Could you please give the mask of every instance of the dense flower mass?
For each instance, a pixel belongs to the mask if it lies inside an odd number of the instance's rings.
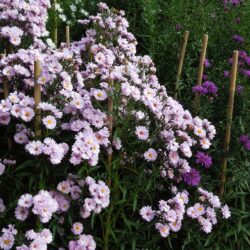
[[[3,11],[0,16],[0,20],[4,19],[9,22],[9,29],[0,22],[1,34],[13,45],[19,45],[24,37],[30,35],[35,39],[29,48],[15,51],[0,60],[0,76],[1,90],[7,81],[9,89],[9,96],[0,102],[0,127],[6,129],[10,148],[17,147],[17,157],[28,161],[16,172],[32,165],[37,181],[31,178],[26,192],[21,194],[14,212],[15,218],[24,225],[31,225],[34,217],[38,225],[58,225],[59,235],[65,236],[64,225],[70,222],[70,231],[74,235],[66,238],[68,249],[96,249],[96,243],[93,237],[85,232],[85,224],[81,222],[94,214],[98,214],[110,205],[110,188],[104,182],[85,175],[97,170],[108,179],[112,170],[112,158],[121,163],[121,170],[143,164],[145,172],[149,174],[155,169],[160,183],[177,186],[173,198],[159,201],[157,210],[147,205],[140,210],[141,217],[148,222],[157,220],[155,227],[162,237],[167,237],[171,231],[176,232],[182,228],[182,222],[185,214],[196,219],[204,232],[210,232],[215,221],[213,209],[222,207],[218,197],[199,188],[201,202],[189,207],[193,197],[188,191],[190,185],[194,187],[203,182],[201,175],[194,165],[201,165],[207,168],[211,166],[213,160],[204,151],[209,148],[216,133],[215,127],[207,120],[195,117],[178,102],[168,95],[165,87],[158,82],[155,65],[149,56],[136,56],[137,42],[133,34],[128,31],[128,24],[123,11],[110,10],[106,4],[99,3],[100,14],[78,22],[88,28],[86,34],[80,41],[72,43],[69,48],[53,49],[38,39],[46,34],[45,25],[46,11],[50,4],[46,0],[3,2],[0,6]],[[54,236],[49,230],[44,228],[38,232],[30,229],[25,234],[25,244],[16,248],[20,250],[35,249],[47,249]],[[0,242],[0,249],[10,249],[14,244],[16,231],[12,228],[4,230]],[[41,101],[37,106],[34,96],[34,60],[41,61],[41,73],[36,82],[36,89],[41,90]],[[217,86],[213,83],[207,80],[201,87],[204,94],[217,94]],[[3,175],[10,162],[0,160],[0,175]],[[224,218],[228,218],[231,212],[225,205],[221,210]],[[0,211],[5,212],[5,205],[0,199]],[[17,16],[21,18],[17,23],[13,22]],[[23,179],[28,177],[25,170]],[[9,15],[6,7],[11,7]],[[37,124],[41,132],[37,134]],[[205,66],[210,67],[209,60]],[[105,165],[109,167],[105,173]]]
[[[210,81],[206,81],[200,86],[195,86],[192,88],[193,92],[199,93],[201,95],[209,95],[207,94],[215,95],[216,97],[218,90],[217,86],[212,82]]]
[[[36,1],[28,0],[20,0],[22,1],[15,0],[13,1],[9,0],[5,0],[0,2],[0,38],[9,41],[11,45],[15,46],[19,46],[24,38],[31,37],[34,39],[44,36],[48,35],[46,28],[47,11],[50,6],[50,0],[40,0]]]

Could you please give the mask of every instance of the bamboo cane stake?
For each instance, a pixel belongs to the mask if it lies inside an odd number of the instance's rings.
[[[67,24],[66,29],[66,45],[68,49],[70,46],[70,28]]]
[[[201,86],[202,82],[202,78],[204,70],[204,66],[206,55],[208,40],[208,36],[206,33],[203,37],[202,47],[202,51],[201,52],[199,65],[198,74],[197,85],[200,86]],[[195,93],[194,106],[196,111],[198,111],[200,107],[200,95],[197,93]]]
[[[54,23],[53,38],[54,42],[57,48],[58,42],[58,29],[57,25],[58,27],[57,16],[57,12],[56,8],[57,0],[54,0],[53,9],[54,7]]]
[[[6,99],[8,97],[9,93],[9,85],[8,80],[5,76],[3,79],[3,87],[4,99]],[[3,54],[1,54],[1,59],[5,57],[6,56],[6,52]]]
[[[225,135],[224,142],[224,149],[225,153],[227,153],[229,149],[230,142],[231,136],[231,129],[233,116],[234,100],[235,91],[236,85],[237,74],[238,66],[238,51],[234,51],[233,54],[233,60],[231,76],[230,84],[228,101],[227,110],[227,118]],[[221,170],[220,189],[220,196],[222,197],[224,193],[225,189],[226,178],[227,164],[227,159],[225,156],[223,160],[222,159]]]
[[[37,82],[41,74],[41,62],[39,61],[35,61],[34,66],[34,83],[35,81],[34,90],[35,108],[35,135],[36,137],[40,137],[41,135],[41,112],[39,108],[38,110],[38,106],[41,101],[41,87]]]
[[[9,86],[8,79],[5,77],[4,76],[3,82],[3,86],[4,98],[6,99],[9,95]]]
[[[189,37],[189,33],[190,33],[189,31],[185,31],[184,33],[182,46],[179,57],[179,61],[177,73],[177,77],[175,87],[174,99],[177,99],[178,94],[178,90],[181,77],[183,65],[186,52],[186,49]]]

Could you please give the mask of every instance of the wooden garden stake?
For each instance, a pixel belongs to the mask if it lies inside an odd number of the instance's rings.
[[[66,26],[66,45],[68,49],[70,46],[70,27],[68,26]]]
[[[234,51],[233,54],[233,61],[231,75],[230,86],[229,91],[229,95],[227,109],[227,118],[225,135],[224,142],[224,149],[225,153],[227,153],[229,149],[230,140],[231,136],[231,130],[233,114],[234,103],[234,99],[236,84],[238,65],[238,51]],[[220,196],[222,197],[224,193],[226,178],[227,165],[227,161],[226,156],[222,161],[221,170],[220,189]]]
[[[35,61],[34,66],[34,83],[35,81],[34,90],[35,108],[35,135],[36,137],[40,137],[41,135],[41,112],[39,108],[38,110],[38,106],[41,101],[41,87],[37,82],[41,74],[41,62],[39,61]]]
[[[5,77],[4,76],[3,83],[3,87],[4,99],[6,99],[8,97],[9,93],[9,86],[8,79]],[[6,55],[6,53],[2,54],[1,55],[1,59],[5,57]]]
[[[8,79],[5,77],[3,80],[3,84],[4,98],[6,99],[9,95],[9,86]]]
[[[177,76],[175,87],[174,99],[177,99],[178,94],[178,90],[181,77],[183,65],[186,52],[186,49],[189,37],[189,33],[190,33],[189,31],[185,31],[184,34],[182,46],[179,57],[179,63],[178,67]]]
[[[202,82],[202,78],[204,70],[204,66],[206,55],[208,40],[208,35],[205,34],[203,37],[202,50],[201,52],[199,65],[198,74],[197,85],[200,86],[201,86]],[[197,93],[195,93],[194,106],[196,111],[198,111],[200,107],[200,95]]]
[[[57,48],[58,42],[58,29],[57,25],[58,27],[57,16],[57,11],[56,7],[57,3],[57,0],[54,0],[54,6],[53,4],[54,10],[54,23],[53,38],[54,42]]]

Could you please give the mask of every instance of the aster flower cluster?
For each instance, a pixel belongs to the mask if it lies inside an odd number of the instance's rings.
[[[76,136],[76,140],[72,147],[72,155],[70,159],[70,162],[74,165],[79,165],[83,160],[87,160],[90,166],[95,166],[98,162],[98,158],[100,151],[100,145],[108,146],[109,142],[109,132],[107,128],[102,129],[96,132],[95,132],[90,128],[89,128],[79,132]]]
[[[25,148],[29,154],[33,155],[34,156],[38,156],[42,154],[50,156],[49,157],[50,162],[54,165],[60,164],[63,158],[67,153],[69,148],[67,144],[65,143],[56,143],[56,141],[51,138],[47,137],[42,144],[41,140],[40,142],[39,140],[35,141],[31,141],[26,144]]]
[[[246,51],[242,50],[240,51],[239,52],[239,59],[238,63],[239,67],[239,74],[248,78],[250,77],[250,72],[249,68],[250,64],[250,57]],[[244,90],[244,86],[240,85],[238,85],[236,90],[238,94],[242,94],[242,93]],[[224,72],[224,77],[230,77],[230,71],[226,70]],[[231,63],[232,65],[232,58],[231,58],[228,60],[230,65]]]
[[[61,182],[57,186],[57,191],[47,191],[41,190],[37,195],[33,196],[30,194],[24,194],[19,198],[17,206],[15,210],[15,216],[18,221],[26,221],[30,212],[38,216],[42,223],[48,223],[52,218],[53,214],[61,215],[59,222],[59,224],[64,224],[64,219],[63,214],[69,210],[72,202],[74,201],[79,207],[79,215],[84,219],[88,218],[93,213],[100,213],[102,209],[106,208],[109,204],[110,200],[110,191],[107,185],[102,181],[96,182],[93,178],[89,177],[82,179],[74,175],[70,174],[66,180]],[[40,233],[36,233],[32,230],[27,231],[25,235],[28,240],[32,241],[29,247],[25,245],[20,246],[16,249],[22,250],[31,249],[36,249],[35,246],[41,247],[40,249],[47,249],[47,245],[52,242],[52,233],[47,229],[43,229]],[[78,240],[69,242],[69,247],[78,245],[85,248],[83,249],[95,249],[96,244],[92,236],[82,234],[83,230],[83,225],[79,222],[75,222],[72,227],[73,234],[77,236]],[[86,186],[90,195],[91,196],[83,199],[83,195],[86,195]],[[13,241],[14,243],[14,236]]]
[[[196,219],[202,231],[206,233],[210,233],[214,225],[218,224],[218,212],[220,211],[222,218],[227,219],[232,215],[227,205],[222,206],[219,197],[201,188],[198,188],[199,197],[200,203],[196,203],[190,207],[186,207],[189,202],[189,194],[186,190],[176,193],[176,187],[171,190],[176,194],[173,198],[166,201],[163,200],[159,201],[158,210],[153,210],[152,207],[148,206],[143,207],[140,211],[140,214],[145,221],[149,222],[155,220],[155,227],[162,237],[167,237],[171,232],[177,232],[182,229],[182,224],[185,214],[190,218]]]
[[[32,206],[32,213],[36,215],[38,215],[39,218],[42,223],[47,223],[52,217],[53,213],[55,213],[58,209],[58,204],[56,200],[52,198],[52,197],[48,191],[41,190],[37,195],[33,196],[30,194],[26,194],[22,195],[18,201],[18,206],[17,206],[15,211],[15,215],[17,219],[23,221],[27,219],[29,214],[29,210]]]
[[[69,242],[69,244],[68,249],[71,250],[79,249],[86,250],[92,250],[96,249],[96,244],[92,236],[91,235],[87,235],[84,234],[80,235],[78,240],[73,240]]]
[[[53,237],[51,231],[48,229],[42,229],[42,231],[37,233],[33,230],[31,230],[27,231],[25,235],[28,240],[31,241],[30,246],[24,245],[16,247],[17,250],[27,250],[36,249],[47,250],[47,246],[52,242]]]
[[[198,93],[201,95],[210,95],[208,94],[212,95],[217,96],[218,89],[215,83],[214,83],[210,81],[206,81],[200,86],[195,86],[192,88],[193,92]]]
[[[7,99],[5,99],[1,100],[0,105],[0,125],[8,125],[11,121],[11,115],[15,118],[19,118],[23,121],[26,122],[30,122],[33,118],[35,114],[34,109],[34,99],[21,93],[14,92],[9,95]]]
[[[102,209],[108,207],[110,200],[110,191],[107,185],[102,181],[97,182],[91,177],[87,177],[84,179],[80,179],[73,175],[69,175],[67,180],[60,182],[57,187],[58,191],[68,196],[67,200],[77,200],[80,206],[80,216],[84,219],[88,218],[92,213],[100,213]],[[83,200],[82,197],[85,188],[86,186],[91,197],[88,197]],[[58,201],[60,205],[62,202]],[[61,206],[59,205],[59,210]],[[57,200],[56,196],[55,197]]]
[[[228,219],[231,215],[231,214],[227,205],[221,206],[221,203],[219,197],[210,192],[207,191],[199,187],[198,191],[200,195],[199,199],[201,203],[197,203],[193,206],[187,209],[187,216],[193,219],[197,219],[202,231],[206,233],[210,233],[212,230],[213,225],[216,225],[218,220],[217,219],[217,215],[215,211],[220,210],[221,213],[223,218]]]
[[[34,39],[47,35],[48,35],[46,28],[47,11],[50,6],[50,0],[40,0],[36,1],[28,0],[20,0],[22,1],[14,0],[3,0],[0,4],[0,38],[8,41],[11,45],[16,46],[20,45],[24,37],[26,38],[28,37]]]
[[[178,232],[181,229],[182,225],[182,221],[184,217],[185,211],[185,205],[188,203],[189,199],[189,195],[187,191],[177,193],[173,198],[166,201],[162,200],[160,200],[158,206],[158,210],[154,210],[149,206],[144,207],[140,210],[140,214],[144,220],[148,221],[148,222],[153,220],[154,219],[156,220],[155,227],[162,237],[167,237],[170,233],[170,231],[174,232]]]
[[[15,241],[15,236],[17,233],[17,231],[14,226],[10,224],[9,226],[8,224],[8,228],[3,228],[2,231],[2,235],[0,237],[0,249],[9,250],[7,249],[12,249],[13,246]]]
[[[144,141],[150,143],[149,139],[152,133],[150,126],[151,121],[148,119],[148,115],[155,117],[156,121],[160,123],[161,132],[157,135],[166,146],[164,150],[159,152],[153,147],[149,147],[141,154],[146,161],[151,162],[157,161],[159,153],[162,157],[166,165],[172,165],[176,168],[183,159],[182,157],[190,158],[192,155],[191,147],[195,145],[200,146],[204,149],[208,149],[215,134],[215,128],[206,120],[201,120],[199,117],[193,118],[189,112],[183,109],[180,104],[167,95],[165,88],[159,84],[155,73],[156,69],[151,59],[147,56],[141,57],[136,55],[136,41],[134,36],[127,31],[128,24],[122,11],[118,13],[112,13],[105,4],[99,4],[101,14],[97,16],[90,16],[88,20],[82,20],[81,23],[90,25],[91,23],[100,27],[98,32],[102,32],[110,38],[108,43],[96,44],[95,42],[101,34],[90,28],[87,34],[87,38],[83,38],[80,42],[76,42],[72,44],[72,50],[77,51],[81,59],[89,56],[90,53],[93,60],[85,62],[81,74],[85,76],[86,81],[94,82],[95,80],[101,79],[99,84],[96,88],[112,94],[115,88],[120,88],[120,101],[119,116],[123,118],[133,114],[138,125],[134,127],[134,134],[139,142]],[[128,101],[142,107],[142,110],[136,111],[132,110],[128,110],[127,105]],[[190,170],[186,163],[186,171]],[[113,47],[112,52],[109,47]],[[109,83],[113,81],[113,86]],[[118,44],[113,41],[118,41]]]
[[[202,179],[197,169],[190,166],[190,161],[196,155],[196,163],[208,168],[211,164],[209,156],[203,152],[209,148],[216,133],[215,127],[207,120],[192,116],[190,112],[167,94],[165,87],[158,82],[155,65],[149,56],[136,56],[137,41],[132,33],[128,32],[128,24],[123,11],[110,10],[106,4],[99,3],[100,14],[79,22],[90,27],[80,41],[72,43],[70,47],[59,50],[48,48],[38,37],[34,44],[27,49],[21,49],[0,60],[0,83],[7,79],[10,86],[10,96],[0,103],[0,126],[4,128],[8,125],[15,124],[10,129],[10,135],[18,145],[28,153],[28,159],[32,156],[38,161],[44,162],[45,154],[49,159],[49,165],[59,165],[65,168],[60,173],[67,173],[67,166],[80,166],[84,163],[89,166],[103,165],[102,155],[119,153],[123,164],[143,162],[149,171],[156,167],[162,177],[161,181],[169,185],[186,184],[196,186]],[[43,224],[51,221],[54,214],[62,217],[55,218],[59,224],[64,224],[64,215],[74,203],[79,209],[80,218],[85,219],[94,213],[98,214],[110,204],[110,190],[103,181],[95,181],[91,176],[83,179],[70,174],[67,179],[59,183],[56,191],[36,190],[37,195],[24,194],[19,198],[14,217],[21,221],[25,221],[31,212],[37,216]],[[148,207],[141,210],[141,215],[148,221],[157,218],[156,228],[164,238],[172,231],[180,230],[184,214],[190,197],[187,190],[183,190],[167,201],[159,201],[158,211]],[[34,60],[41,60],[42,72],[38,80],[42,93],[42,101],[39,105],[42,121],[42,136],[34,139],[33,123],[35,115],[34,108]],[[69,249],[96,249],[96,244],[92,236],[83,234],[82,222],[77,222],[71,227],[76,239],[69,242]],[[31,241],[30,247],[20,246],[19,250],[30,248],[34,245],[46,249],[51,240],[51,236],[47,231],[47,239],[42,241],[43,231],[39,233],[30,230],[26,238]],[[137,150],[127,161],[129,150],[126,143],[132,140]],[[113,96],[114,112],[107,109]],[[210,82],[206,86],[207,91],[216,92]],[[113,130],[107,128],[112,114]],[[46,8],[47,0],[36,2]],[[130,124],[130,129],[123,125],[125,121]]]
[[[158,80],[155,74],[156,70],[152,60],[147,56],[141,57],[136,55],[136,41],[133,35],[127,31],[128,23],[123,17],[123,12],[113,12],[103,3],[98,5],[101,13],[97,16],[90,16],[88,20],[83,20],[79,23],[97,26],[98,30],[90,29],[87,32],[87,37],[78,42],[73,43],[71,49],[81,58],[91,58],[90,61],[83,61],[84,66],[80,67],[81,73],[87,81],[95,84],[95,88],[105,91],[110,95],[114,94],[115,89],[120,88],[120,93],[116,93],[119,97],[119,111],[117,119],[122,119],[129,118],[132,113],[134,127],[130,129],[132,133],[138,141],[138,146],[143,140],[144,146],[144,151],[136,153],[135,158],[140,155],[149,166],[160,165],[160,172],[163,178],[178,183],[183,181],[189,185],[194,186],[198,185],[201,179],[200,173],[189,165],[189,160],[193,155],[194,147],[205,150],[209,148],[216,132],[214,127],[208,120],[203,120],[198,117],[193,118],[189,112],[183,109],[180,104],[167,95],[165,88],[159,84]],[[199,151],[196,163],[208,167],[211,165],[211,158],[206,154]],[[217,94],[217,88],[215,84],[207,80],[203,86],[205,92],[215,95]],[[156,121],[160,129],[154,132],[151,130],[152,120]],[[100,33],[104,37],[109,37],[108,43],[103,39],[96,45],[95,40],[100,41],[99,37]],[[141,107],[140,110],[130,110],[131,102],[136,106]],[[157,140],[157,145],[153,143],[156,141],[151,139],[153,135]],[[210,66],[209,61],[206,61],[207,66]],[[151,212],[152,217],[156,212]],[[130,159],[132,161],[137,159]]]

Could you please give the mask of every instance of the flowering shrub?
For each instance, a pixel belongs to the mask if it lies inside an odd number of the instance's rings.
[[[48,35],[46,28],[47,11],[50,6],[50,0],[40,0],[36,1],[28,0],[19,1],[15,0],[13,1],[7,0],[3,0],[0,4],[0,38],[5,41],[9,42],[9,45],[14,46],[19,46],[26,37],[29,41],[31,37],[34,43],[36,39]]]
[[[169,199],[159,201],[158,209],[154,210],[150,205],[140,209],[141,217],[148,222],[154,220],[156,229],[165,238],[171,231],[176,232],[181,230],[185,214],[194,219],[204,232],[209,233],[217,222],[217,213],[220,209],[223,218],[228,218],[230,213],[226,205],[222,207],[218,196],[199,188],[195,191],[193,187],[199,185],[202,180],[198,165],[209,168],[213,161],[204,151],[209,149],[216,133],[215,128],[208,120],[194,117],[177,102],[167,94],[165,87],[158,82],[155,65],[149,56],[136,56],[137,42],[133,34],[128,31],[128,24],[123,11],[110,10],[106,4],[99,3],[100,14],[81,20],[80,24],[89,26],[85,36],[79,42],[73,42],[70,47],[57,50],[47,46],[39,38],[41,34],[29,33],[36,38],[31,46],[8,55],[0,61],[0,76],[1,82],[8,80],[11,94],[5,99],[1,100],[0,109],[0,125],[6,132],[5,139],[2,143],[10,147],[3,154],[17,159],[16,169],[8,169],[8,173],[21,171],[19,177],[24,181],[28,180],[30,187],[22,187],[24,192],[15,197],[15,207],[0,202],[3,213],[6,206],[10,206],[8,214],[12,213],[13,223],[22,222],[22,226],[17,231],[11,226],[2,232],[0,248],[11,249],[14,245],[21,245],[16,249],[47,249],[47,245],[52,243],[59,247],[67,247],[71,249],[96,249],[96,243],[91,235],[85,233],[85,223],[81,221],[91,216],[91,219],[109,206],[112,193],[110,208],[107,213],[106,228],[104,235],[104,247],[108,249],[109,224],[111,220],[112,212],[121,201],[117,181],[122,175],[126,179],[126,168],[132,168],[136,173],[136,166],[142,166],[146,176],[156,175],[157,180],[162,185],[161,189],[171,190],[172,194],[168,194]],[[34,60],[41,61],[42,72],[37,82],[42,92],[42,101],[36,108],[33,96],[34,88]],[[36,136],[33,126],[39,111],[41,118],[41,136]],[[100,169],[96,177],[106,178],[109,187],[102,181],[95,181],[88,173]],[[5,160],[0,166],[3,175],[7,165],[13,163]],[[203,87],[214,94],[214,89],[208,81]],[[47,7],[46,2],[42,1],[38,6]],[[14,25],[9,17],[7,25]],[[66,233],[69,228],[74,237]],[[103,228],[103,218],[100,214],[100,220]],[[43,228],[44,224],[54,230]],[[118,196],[118,202],[111,201]],[[8,1],[3,7],[10,6]],[[27,3],[28,9],[33,6],[31,1],[31,6]],[[32,179],[33,174],[38,179]]]

